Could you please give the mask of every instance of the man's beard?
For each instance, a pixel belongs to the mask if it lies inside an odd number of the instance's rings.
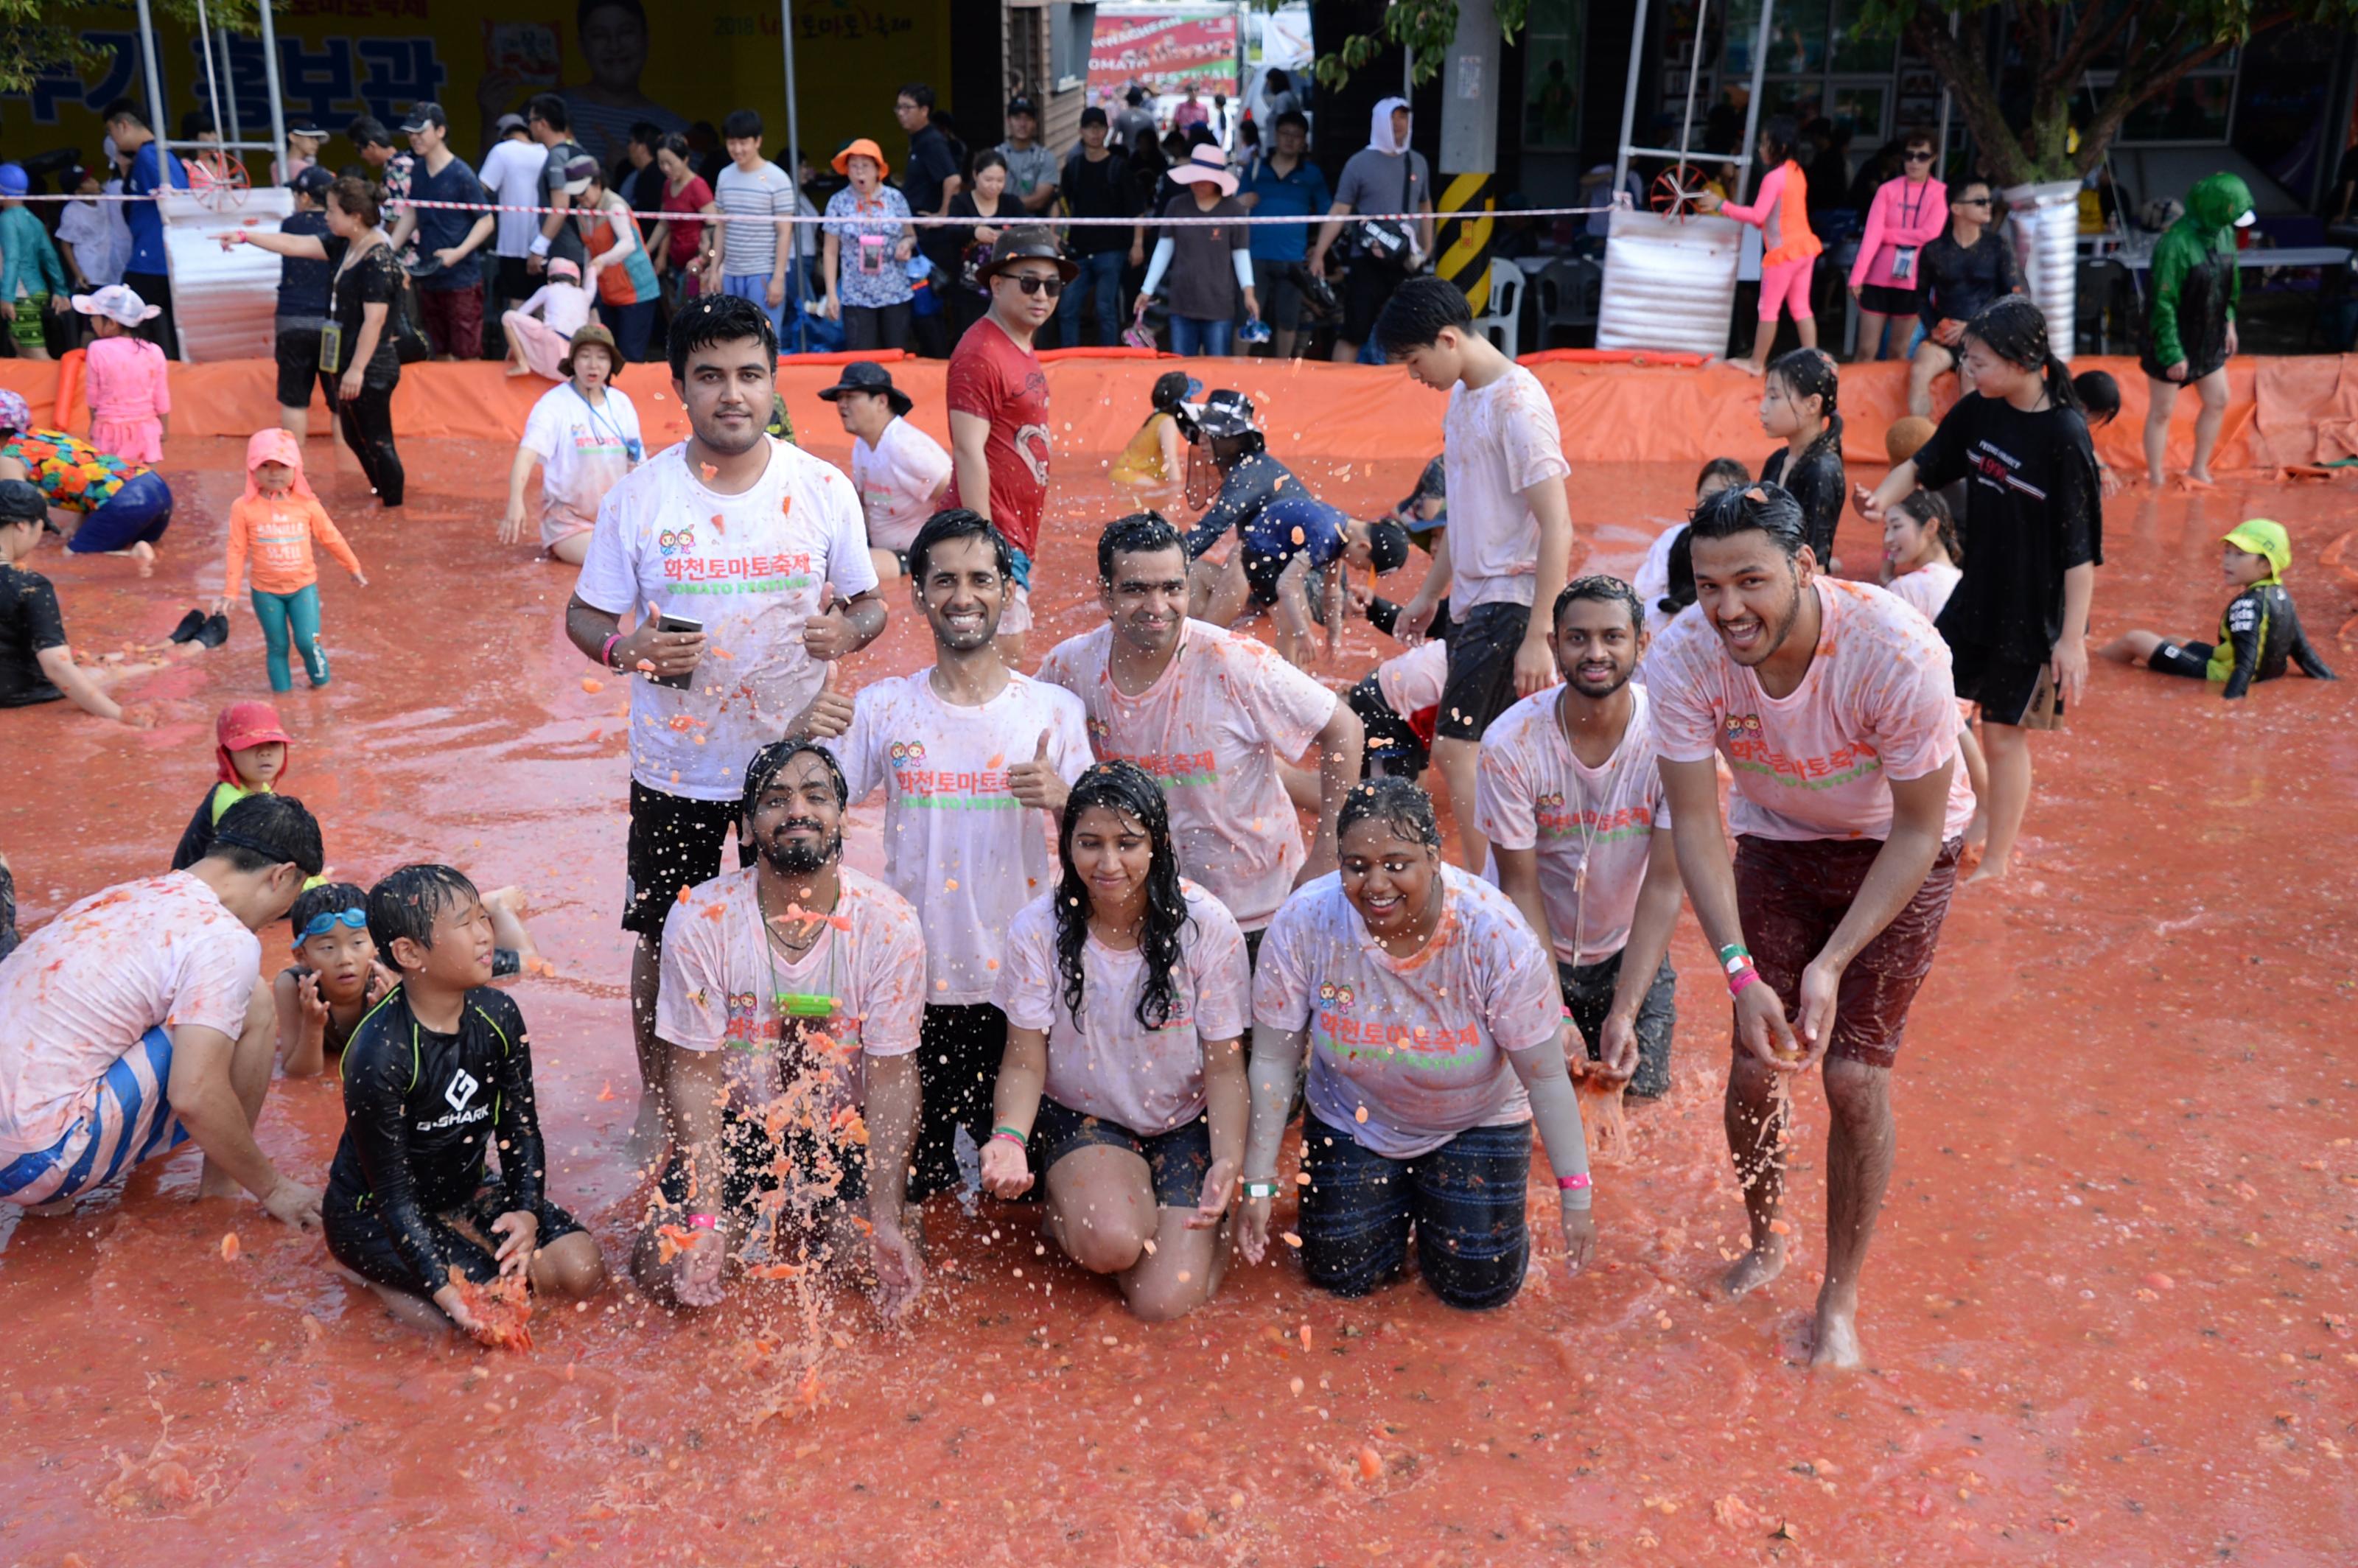
[[[784,874],[813,874],[838,858],[843,842],[840,830],[814,843],[786,838],[784,835],[802,827],[817,831],[819,825],[812,819],[789,819],[760,845],[760,853],[773,870]]]

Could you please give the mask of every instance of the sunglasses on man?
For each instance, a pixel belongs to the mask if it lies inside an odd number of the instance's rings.
[[[1001,275],[1004,280],[1012,282],[1026,295],[1044,295],[1052,299],[1059,297],[1065,287],[1061,278],[1051,276],[1045,276],[1031,275]]]
[[[1904,154],[1904,160],[1908,163],[1931,163],[1935,155],[1929,149],[1910,149]]]

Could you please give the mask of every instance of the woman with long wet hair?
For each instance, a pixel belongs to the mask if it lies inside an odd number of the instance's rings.
[[[1059,828],[1060,884],[1018,913],[1010,930],[995,1000],[1009,1019],[1008,1042],[994,1092],[994,1129],[982,1152],[982,1184],[999,1197],[1018,1197],[1044,1173],[1047,1233],[1081,1267],[1115,1278],[1133,1313],[1152,1322],[1178,1317],[1209,1298],[1228,1260],[1228,1205],[1243,1153],[1249,1099],[1242,1048],[1249,982],[1243,938],[1233,917],[1210,893],[1181,879],[1163,795],[1150,775],[1119,759],[1091,766],[1073,786]]]
[[[1311,1056],[1303,1118],[1298,1254],[1313,1285],[1344,1297],[1364,1296],[1404,1271],[1413,1227],[1419,1273],[1446,1304],[1469,1310],[1501,1306],[1520,1290],[1531,1251],[1525,1200],[1534,1122],[1552,1168],[1568,1270],[1585,1268],[1594,1246],[1589,1170],[1552,958],[1503,892],[1441,860],[1441,835],[1429,795],[1407,779],[1383,776],[1354,786],[1338,814],[1339,871],[1300,887],[1272,920],[1259,955],[1250,1071],[1251,1119],[1238,1242],[1249,1262],[1266,1254],[1272,1198],[1297,1187],[1278,1176],[1278,1158],[1302,1061]]]

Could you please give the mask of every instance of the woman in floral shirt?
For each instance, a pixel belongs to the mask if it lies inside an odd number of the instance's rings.
[[[833,167],[851,182],[830,200],[825,214],[823,258],[826,315],[842,322],[846,350],[903,349],[910,339],[913,291],[904,265],[915,251],[915,232],[903,192],[882,183],[890,170],[876,142],[860,137],[835,157]]]

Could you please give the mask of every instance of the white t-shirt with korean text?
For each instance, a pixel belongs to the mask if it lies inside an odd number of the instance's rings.
[[[544,470],[540,535],[545,547],[593,526],[605,495],[633,470],[633,449],[641,446],[641,429],[635,408],[627,395],[613,388],[605,389],[603,405],[594,406],[568,381],[551,389],[536,401],[527,419],[520,444],[539,457]]]
[[[1459,621],[1478,606],[1495,602],[1531,604],[1535,592],[1540,524],[1522,492],[1548,478],[1562,481],[1571,472],[1562,449],[1557,417],[1545,389],[1530,370],[1516,364],[1489,384],[1476,390],[1460,384],[1452,389],[1444,422],[1444,464],[1449,502],[1450,605]]]

